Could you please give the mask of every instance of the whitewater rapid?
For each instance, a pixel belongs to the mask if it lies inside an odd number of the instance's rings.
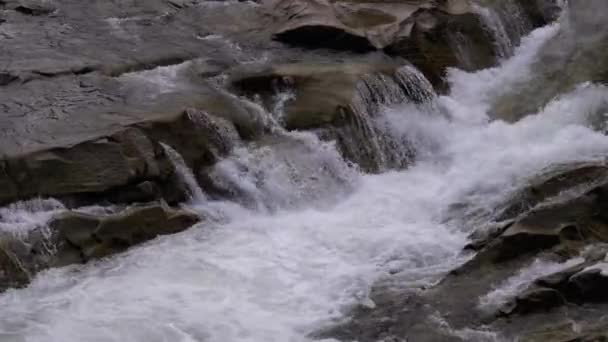
[[[404,104],[386,108],[376,120],[389,136],[407,136],[417,151],[417,162],[406,170],[373,175],[363,174],[340,159],[332,144],[321,142],[310,133],[293,133],[291,144],[300,146],[296,157],[273,147],[240,148],[213,171],[252,201],[246,203],[210,202],[200,193],[187,206],[212,218],[182,233],[161,237],[116,256],[87,264],[48,270],[39,274],[27,288],[10,290],[0,295],[0,341],[13,342],[292,342],[309,341],[308,335],[333,321],[344,319],[353,305],[375,306],[368,294],[372,285],[391,274],[400,278],[404,287],[430,282],[468,257],[461,252],[475,221],[491,217],[496,207],[525,183],[527,179],[554,163],[595,160],[608,155],[608,137],[590,128],[591,118],[608,102],[608,89],[588,83],[557,99],[535,114],[513,124],[489,120],[487,114],[492,100],[511,87],[525,81],[540,48],[560,31],[557,23],[532,32],[510,58],[497,67],[471,74],[456,70],[450,72],[451,95],[437,97],[432,104]],[[21,218],[9,218],[26,226],[41,224],[49,218],[47,213],[62,206],[52,201],[41,215],[35,208],[19,207]]]

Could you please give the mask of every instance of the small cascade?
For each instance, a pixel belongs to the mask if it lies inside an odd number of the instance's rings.
[[[231,155],[215,165],[208,175],[213,186],[244,206],[263,212],[273,212],[279,209],[295,208],[303,206],[321,207],[325,204],[333,203],[350,191],[357,175],[353,168],[343,160],[332,142],[323,142],[311,132],[283,132],[266,138],[260,143],[236,148]]]
[[[342,149],[347,152],[347,157],[356,162],[365,170],[372,171],[379,171],[394,168],[403,168],[410,162],[413,156],[408,141],[402,138],[396,139],[386,135],[385,126],[377,123],[383,121],[377,119],[386,107],[403,103],[427,103],[435,97],[433,88],[429,81],[415,68],[411,66],[406,66],[399,69],[393,77],[383,74],[365,75],[357,86],[358,94],[351,107],[352,115],[346,117],[350,122],[340,133],[339,139],[342,144]]]
[[[498,56],[503,59],[509,57],[512,53],[513,49],[513,45],[502,20],[499,14],[492,10],[492,9],[475,5],[474,9],[482,21],[485,29],[491,34],[494,39],[494,45]]]
[[[203,191],[199,185],[197,181],[195,176],[192,171],[187,165],[181,155],[175,150],[169,146],[163,143],[160,143],[173,165],[177,174],[181,181],[187,188],[189,192],[190,202],[197,204],[203,203],[206,201],[206,197]]]
[[[485,28],[493,37],[497,55],[502,59],[508,58],[513,55],[515,47],[518,46],[522,38],[532,29],[532,25],[521,6],[516,0],[500,0],[487,5],[481,4],[473,4],[473,8],[481,20]]]
[[[48,225],[55,215],[67,209],[60,201],[52,198],[44,199],[40,197],[13,203],[8,206],[0,208],[0,253],[2,257],[10,259],[9,263],[18,269],[15,271],[26,279],[32,279],[32,268],[41,263],[46,263],[48,258],[56,253],[56,246],[52,241],[53,233]],[[6,281],[5,274],[0,274],[0,281]],[[31,253],[30,249],[35,249],[37,253]],[[6,268],[1,268],[4,273]]]

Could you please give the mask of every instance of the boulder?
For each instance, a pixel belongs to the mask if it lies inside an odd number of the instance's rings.
[[[598,184],[602,184],[608,182],[608,166],[604,163],[572,163],[560,165],[554,165],[542,171],[537,175],[533,176],[522,189],[518,191],[507,200],[496,220],[500,221],[512,219],[525,212],[533,208],[537,205],[565,191],[578,188],[585,189],[590,189]]]
[[[570,277],[566,286],[565,292],[569,301],[579,303],[589,303],[608,302],[608,295],[605,290],[608,285],[608,273],[605,271],[608,270],[608,263],[602,262],[591,265]]]
[[[425,0],[421,0],[405,2],[393,1],[321,0],[273,0],[266,3],[267,9],[275,19],[275,38],[290,44],[314,48],[322,48],[341,49],[357,51],[365,51],[384,48],[397,39],[409,35],[414,14],[423,9],[435,9],[444,13],[455,15],[471,11],[468,2],[459,0],[444,1],[439,3]]]
[[[527,314],[537,312],[547,311],[559,306],[565,304],[565,300],[558,290],[548,288],[539,287],[535,288],[529,289],[518,295],[515,300],[515,307],[509,314],[517,313],[518,314]]]
[[[50,229],[55,235],[56,243],[58,247],[53,265],[63,265],[69,263],[74,249],[78,250],[83,262],[113,254],[124,250],[129,247],[152,239],[160,235],[172,234],[185,230],[200,220],[196,214],[183,210],[173,209],[161,204],[151,204],[131,207],[122,212],[107,216],[98,216],[74,212],[66,212],[55,217],[49,224]]]
[[[560,0],[519,0],[517,1],[524,10],[527,16],[535,27],[539,27],[558,19],[558,18],[562,11]]]
[[[18,236],[4,233],[0,237],[0,290],[26,285],[36,273],[48,268],[86,262],[90,260],[107,256],[123,251],[130,247],[155,238],[161,235],[173,234],[185,230],[200,221],[200,217],[193,213],[183,209],[170,208],[163,202],[133,206],[115,213],[101,214],[87,214],[75,211],[65,211],[57,213],[47,225]]]
[[[0,204],[38,196],[51,196],[65,199],[74,205],[88,203],[106,199],[112,202],[128,203],[132,201],[145,202],[163,197],[172,204],[183,199],[183,194],[176,193],[174,178],[174,167],[159,142],[166,143],[181,153],[189,167],[198,168],[213,164],[219,157],[229,153],[234,142],[240,138],[233,125],[227,120],[212,116],[203,111],[192,109],[188,109],[176,115],[166,115],[150,120],[121,128],[115,133],[66,147],[48,149],[3,160],[0,169],[0,184],[4,184],[4,190],[0,195]]]
[[[495,51],[494,38],[484,29],[484,25],[477,14],[471,13],[464,13],[455,15],[432,9],[427,9],[419,11],[409,24],[409,34],[400,36],[384,48],[389,55],[400,56],[407,59],[424,73],[424,74],[439,91],[447,91],[448,87],[444,80],[447,67],[456,67],[468,71],[473,71],[493,66],[497,61],[497,51]]]
[[[276,23],[274,30],[276,39],[288,44],[310,48],[324,48],[362,52],[384,49],[387,53],[406,58],[419,68],[434,84],[444,89],[443,76],[446,68],[456,66],[470,70],[474,70],[490,66],[496,61],[492,37],[487,34],[482,23],[467,1],[455,0],[437,2],[423,0],[403,2],[386,0],[374,1],[292,0],[276,0],[265,3]],[[466,50],[466,57],[461,53]]]

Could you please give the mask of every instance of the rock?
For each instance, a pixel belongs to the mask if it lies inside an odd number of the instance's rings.
[[[67,212],[56,217],[49,225],[50,229],[57,234],[56,240],[58,248],[53,265],[63,265],[69,263],[72,258],[72,248],[76,248],[79,252],[83,262],[122,251],[129,247],[154,238],[160,235],[172,234],[185,230],[199,221],[198,215],[182,210],[171,209],[161,204],[152,204],[141,206],[132,207],[120,213],[103,217],[73,212]]]
[[[10,73],[6,72],[0,72],[0,86],[5,86],[19,79],[18,78],[18,77]],[[2,19],[0,16],[0,23],[2,23]]]
[[[436,2],[422,0],[411,2],[379,1],[368,2],[360,1],[295,0],[277,0],[268,2],[269,11],[276,20],[275,38],[288,44],[312,48],[324,48],[362,52],[383,49],[390,54],[406,58],[419,68],[434,84],[446,88],[442,78],[446,68],[456,66],[471,70],[492,66],[496,61],[492,39],[485,31],[481,22],[467,1],[456,0]],[[460,55],[464,48],[466,56]]]
[[[204,167],[230,151],[233,142],[243,137],[252,138],[264,130],[259,115],[249,103],[218,89],[216,76],[239,62],[241,52],[232,41],[247,36],[243,49],[262,40],[270,42],[270,35],[255,29],[264,20],[258,6],[251,3],[236,3],[217,6],[197,0],[169,3],[164,0],[137,2],[98,2],[92,4],[61,0],[48,1],[12,0],[4,3],[2,31],[0,35],[0,55],[4,57],[0,70],[0,171],[0,204],[37,196],[56,196],[74,205],[103,201],[120,202],[145,202],[162,197],[174,204],[181,196],[174,191],[173,168],[158,143],[164,142],[179,152],[190,167]],[[48,16],[38,12],[42,5],[52,7],[52,15]],[[26,16],[13,10],[19,6],[33,15]],[[235,16],[240,20],[226,20]]]
[[[30,279],[31,275],[29,271],[23,267],[19,260],[17,255],[6,245],[8,241],[4,240],[0,242],[0,291],[7,288],[14,287],[20,287],[27,283]]]
[[[445,81],[445,72],[448,67],[456,67],[469,71],[490,67],[496,63],[497,57],[492,37],[483,28],[483,24],[476,14],[468,13],[453,15],[434,10],[421,10],[409,26],[410,33],[401,37],[385,47],[385,51],[389,54],[406,58],[424,73],[424,74],[438,90],[443,91],[448,90]]]
[[[522,7],[526,13],[528,18],[530,19],[535,27],[546,25],[548,23],[552,22],[558,18],[562,10],[560,4],[560,0],[519,0],[518,2]]]
[[[388,77],[395,77],[399,68],[405,64],[389,60],[367,61],[333,64],[323,64],[301,63],[274,65],[253,70],[238,71],[233,75],[232,84],[245,94],[265,94],[272,93],[276,88],[293,89],[294,93],[294,99],[288,102],[284,111],[284,123],[286,128],[290,130],[318,128],[328,124],[342,125],[342,111],[352,107],[358,94],[357,84],[361,81],[365,75],[382,74]]]
[[[127,248],[155,238],[161,235],[173,234],[185,230],[201,220],[196,214],[182,209],[171,208],[161,202],[130,207],[115,213],[94,215],[73,211],[64,211],[56,214],[46,226],[37,228],[19,236],[3,233],[0,237],[0,291],[12,287],[25,286],[35,274],[50,267],[56,267],[85,262],[123,251]]]
[[[527,185],[508,200],[497,219],[498,221],[509,220],[531,209],[540,203],[565,191],[577,188],[591,188],[595,185],[604,183],[608,181],[608,166],[604,163],[576,163],[560,165],[554,165],[546,170],[542,171],[531,179]]]
[[[394,39],[400,29],[400,24],[411,16],[420,8],[433,6],[430,1],[423,1],[403,3],[387,1],[368,3],[356,1],[298,0],[278,0],[267,2],[268,9],[276,21],[275,38],[290,44],[303,46],[311,48],[326,48],[352,50],[360,52],[383,48]]]
[[[174,193],[172,178],[174,174],[173,166],[158,142],[168,143],[181,153],[190,167],[197,168],[212,164],[219,157],[228,153],[238,136],[233,126],[227,121],[194,109],[190,109],[174,116],[168,116],[127,127],[111,135],[65,148],[56,148],[5,160],[3,170],[0,174],[0,184],[5,183],[7,191],[0,194],[0,202],[8,202],[38,196],[50,196],[71,199],[72,204],[87,203],[105,198],[113,202],[136,200],[141,202],[155,199],[160,196],[173,203],[179,200],[180,196]]]
[[[594,196],[594,189],[602,193],[601,187],[608,182],[608,169],[603,161],[595,163],[575,163],[551,166],[529,180],[527,184],[508,199],[505,203],[500,206],[494,222],[480,227],[470,235],[471,242],[466,249],[479,250],[501,235],[511,238],[518,235],[519,237],[528,236],[533,230],[542,236],[557,236],[566,241],[574,241],[588,238],[582,229],[572,222],[579,222],[582,217],[590,218],[594,206],[599,203]],[[568,193],[575,194],[569,199],[565,198],[552,204],[546,202]]]
[[[13,8],[16,11],[23,14],[35,16],[46,15],[51,13],[55,11],[55,9],[50,1],[36,0],[21,0],[17,6]]]
[[[515,307],[513,311],[508,313],[527,314],[537,312],[547,311],[554,308],[565,304],[565,300],[561,294],[557,290],[539,287],[527,290],[517,296],[515,300]]]
[[[580,303],[591,302],[595,303],[608,301],[608,295],[605,290],[608,285],[608,274],[605,269],[608,269],[608,264],[604,263],[598,263],[592,265],[577,273],[568,279],[567,287],[565,290],[568,300],[574,302]]]

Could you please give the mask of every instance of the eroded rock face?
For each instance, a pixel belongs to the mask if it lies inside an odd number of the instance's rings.
[[[47,268],[85,262],[120,252],[130,247],[155,238],[161,235],[173,234],[185,230],[200,221],[200,217],[193,213],[182,209],[171,208],[161,202],[135,206],[111,214],[99,215],[89,214],[73,211],[66,211],[59,213],[48,223],[48,227],[41,227],[30,232],[23,236],[16,236],[4,232],[0,238],[0,290],[26,285],[36,273]]]

